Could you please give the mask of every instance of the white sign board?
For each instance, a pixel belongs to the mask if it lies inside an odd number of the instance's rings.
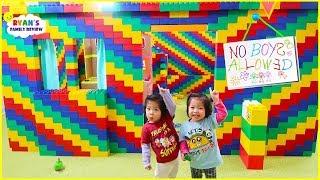
[[[274,84],[282,83],[299,81],[299,71],[295,37],[290,36],[288,37],[274,38],[257,40],[234,42],[224,44],[224,54],[228,89],[240,89],[250,87],[255,87]]]

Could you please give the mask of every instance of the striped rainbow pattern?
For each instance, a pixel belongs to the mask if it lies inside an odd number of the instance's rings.
[[[65,52],[63,42],[62,40],[55,40],[54,43],[56,48],[57,60],[58,67],[59,81],[59,89],[63,89],[66,88],[67,84],[66,73]]]
[[[213,86],[214,79],[213,75],[214,65],[214,33],[208,32],[203,32],[156,32],[152,33],[152,37],[155,42],[154,46],[162,51],[163,53],[168,54],[168,79],[167,77],[168,88],[174,93],[187,94],[191,92],[205,92],[208,88]]]

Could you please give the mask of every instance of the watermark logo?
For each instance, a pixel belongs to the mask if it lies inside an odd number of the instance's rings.
[[[19,37],[24,38],[28,37],[30,35],[36,35],[44,33],[45,31],[46,22],[42,20],[38,17],[31,14],[27,14],[29,15],[20,15],[19,17],[15,17],[11,19],[12,20],[8,22],[8,25],[7,32],[15,37]]]

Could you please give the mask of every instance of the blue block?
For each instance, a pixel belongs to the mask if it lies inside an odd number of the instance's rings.
[[[60,5],[60,2],[58,1],[56,2],[38,2],[39,7],[40,6],[44,6],[55,5]]]
[[[221,2],[220,5],[220,10],[238,10],[239,8],[239,2]]]
[[[45,12],[48,13],[63,13],[64,11],[64,7],[61,5],[49,5],[45,6]]]
[[[74,156],[74,153],[65,151],[61,150],[63,151],[59,150],[56,150],[56,156]]]
[[[120,11],[140,11],[140,4],[138,3],[120,3],[119,5]]]
[[[316,9],[314,10],[318,9],[318,5],[317,2],[300,2],[300,9]]]
[[[303,67],[303,64],[306,62],[312,62],[314,57],[317,57],[317,51],[318,47],[317,43],[315,43],[314,48],[310,49],[305,49],[304,53],[303,51],[304,54],[298,54],[299,64],[300,69],[304,68]],[[306,43],[308,43],[307,41]]]

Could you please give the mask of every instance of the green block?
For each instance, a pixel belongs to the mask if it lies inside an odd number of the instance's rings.
[[[226,72],[225,68],[215,68],[215,72],[214,73],[216,81],[217,80],[226,80]]]
[[[144,32],[150,32],[151,30],[151,26],[147,24],[142,24],[142,26],[141,24],[139,28],[136,29],[141,31]]]
[[[69,80],[67,81],[68,85],[69,86],[79,86],[79,80],[73,81]]]
[[[121,148],[117,146],[119,145],[115,142],[110,142],[110,152],[113,153],[125,153],[128,151],[124,148]]]
[[[174,6],[179,6],[179,10],[182,11],[199,11],[199,3],[197,2],[183,2],[185,3],[180,3],[177,5]]]
[[[241,125],[241,129],[244,133],[250,140],[259,141],[266,141],[267,135],[267,127],[265,126],[259,126],[257,125],[253,126],[248,123],[244,118],[242,118]]]
[[[310,151],[304,151],[303,154],[303,156],[312,156],[312,152]]]
[[[258,2],[239,2],[239,9],[243,9],[247,10],[258,9],[260,8],[260,3]]]
[[[49,156],[56,156],[56,152],[54,151],[52,151],[48,150],[46,145],[40,145],[39,147],[39,151],[40,155]]]
[[[317,68],[317,64],[318,56],[313,56],[313,61],[311,62],[304,62],[301,69],[301,66],[300,69],[300,78],[303,75],[307,74],[311,74],[313,69],[316,69]]]
[[[45,6],[33,5],[29,6],[27,6],[27,10],[28,14],[32,14],[43,13],[47,12],[45,10]]]
[[[176,8],[172,7],[171,3],[172,5],[172,3],[161,2],[159,6],[160,8],[160,12],[169,11],[171,11],[175,9]]]
[[[99,148],[100,151],[106,151],[106,152],[110,151],[110,145],[109,140],[103,140],[105,141],[100,141],[101,145]]]
[[[74,38],[86,38],[86,36],[85,32],[80,32],[76,30],[78,29],[75,29],[75,31],[71,33],[72,32],[68,33],[69,37]]]
[[[110,50],[106,50],[105,52],[106,54],[106,58],[109,59],[114,59],[114,55],[115,57],[114,52],[115,51]]]
[[[5,86],[11,86],[11,80],[12,82],[11,77],[10,75],[3,75],[2,78],[2,85]]]
[[[239,150],[231,150],[231,155],[239,155]]]
[[[65,62],[68,63],[78,63],[77,58],[75,55],[66,55],[65,58]]]
[[[107,104],[107,100],[105,95],[101,93],[98,93],[96,99],[96,105],[99,106],[105,106]]]
[[[86,94],[86,98],[89,100],[96,100],[96,95],[95,91],[88,91]]]

